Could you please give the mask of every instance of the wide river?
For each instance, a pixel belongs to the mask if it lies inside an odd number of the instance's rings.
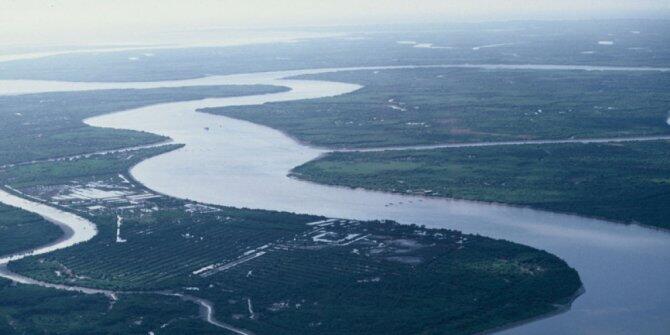
[[[356,219],[389,219],[404,223],[415,223],[437,228],[448,228],[512,241],[546,250],[564,259],[579,271],[587,292],[578,298],[568,312],[501,332],[507,334],[662,334],[670,331],[670,234],[638,226],[617,224],[593,219],[500,205],[459,200],[433,199],[319,185],[288,178],[287,173],[294,167],[325,154],[327,150],[305,146],[274,129],[226,117],[197,112],[198,108],[263,104],[268,102],[318,98],[349,93],[359,89],[358,85],[323,81],[284,79],[293,76],[337,71],[342,69],[320,69],[210,77],[178,81],[127,83],[80,83],[41,81],[0,81],[0,94],[14,94],[123,88],[145,88],[240,84],[265,84],[291,87],[288,92],[242,97],[208,99],[155,105],[96,117],[85,121],[92,126],[140,130],[168,136],[186,147],[141,162],[131,170],[133,176],[148,187],[171,196],[220,205],[287,211]],[[665,71],[669,69],[586,67],[582,66],[494,65],[477,66],[465,65],[471,67],[538,70]]]

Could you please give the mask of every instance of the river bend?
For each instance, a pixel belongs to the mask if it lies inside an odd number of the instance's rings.
[[[286,177],[292,168],[324,154],[327,150],[305,146],[274,129],[226,117],[196,112],[200,108],[264,104],[269,102],[319,98],[349,93],[359,89],[358,85],[325,81],[284,79],[293,76],[347,70],[412,68],[408,66],[290,71],[219,76],[177,81],[132,83],[83,83],[36,81],[0,81],[0,95],[83,90],[253,84],[277,85],[292,88],[286,92],[243,97],[219,98],[160,104],[96,117],[84,121],[93,126],[146,131],[170,137],[176,143],[186,144],[183,148],[145,160],[130,170],[133,176],[148,187],[166,195],[220,205],[287,211],[356,219],[389,219],[404,223],[422,224],[430,227],[456,229],[464,232],[505,239],[546,250],[564,259],[579,272],[587,292],[575,301],[568,312],[503,331],[508,334],[660,334],[670,329],[670,284],[670,234],[634,225],[615,224],[599,220],[501,205],[467,201],[407,196],[313,184]],[[647,71],[668,71],[668,69],[538,65],[460,65],[464,67],[546,70]],[[542,141],[542,143],[580,142],[584,140]],[[626,140],[649,140],[654,138],[636,138]],[[18,206],[34,212],[33,208]]]

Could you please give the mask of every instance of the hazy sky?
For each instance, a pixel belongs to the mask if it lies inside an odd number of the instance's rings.
[[[97,35],[101,41],[112,36],[124,36],[130,41],[134,32],[141,32],[217,26],[272,26],[329,25],[431,21],[467,21],[521,19],[573,19],[639,17],[663,17],[670,12],[670,0],[412,0],[113,0],[0,0],[0,45],[49,41],[65,43],[88,42]]]

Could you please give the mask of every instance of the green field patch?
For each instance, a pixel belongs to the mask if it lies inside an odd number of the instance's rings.
[[[270,93],[285,91],[285,88],[259,85],[255,86],[237,85],[239,86],[211,86],[172,88],[111,90],[47,93],[0,97],[0,165],[86,153],[96,150],[106,150],[159,142],[166,138],[152,134],[133,131],[89,127],[81,121],[94,116],[161,103],[201,99],[211,97],[224,97]]]
[[[670,86],[670,75],[662,73],[584,71],[449,69],[430,68],[372,71],[368,70],[339,72],[305,76],[300,78],[364,84],[362,89],[345,95],[320,99],[272,103],[256,106],[209,108],[205,111],[263,124],[284,131],[306,143],[319,146],[338,148],[360,148],[462,142],[614,137],[670,134],[666,121],[670,95],[664,88]]]
[[[666,204],[670,199],[670,142],[662,141],[608,144],[572,144],[487,147],[365,153],[334,153],[295,168],[293,173],[296,177],[325,184],[359,187],[396,193],[415,194],[503,203],[602,218],[627,223],[633,222],[670,229],[670,209]],[[375,173],[363,174],[351,172],[355,166],[364,166]],[[399,170],[386,167],[412,162],[413,169]]]

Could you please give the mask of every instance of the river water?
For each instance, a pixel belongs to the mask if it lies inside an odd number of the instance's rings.
[[[180,81],[144,83],[79,83],[32,81],[0,82],[0,94],[18,94],[32,92],[88,90],[108,88],[144,88],[234,84],[265,84],[291,87],[291,91],[280,93],[243,97],[208,99],[155,105],[97,117],[84,121],[94,126],[146,131],[170,137],[177,143],[187,144],[184,148],[143,161],[131,170],[133,176],[148,187],[171,196],[220,205],[287,211],[356,219],[391,219],[403,223],[423,224],[429,227],[454,229],[512,241],[546,250],[564,259],[578,271],[585,285],[586,293],[577,299],[568,312],[519,326],[502,332],[512,334],[660,334],[670,331],[670,234],[638,226],[609,223],[604,221],[501,205],[455,200],[433,199],[319,185],[288,178],[287,173],[294,167],[324,154],[326,150],[304,146],[278,131],[251,123],[220,116],[195,112],[198,108],[261,104],[267,102],[317,98],[348,93],[360,89],[358,85],[320,81],[282,79],[295,75],[330,72],[334,69],[323,69],[211,77]],[[485,65],[489,68],[551,70],[622,70],[602,67],[538,66],[505,66]],[[648,68],[626,68],[627,71],[654,71]]]

